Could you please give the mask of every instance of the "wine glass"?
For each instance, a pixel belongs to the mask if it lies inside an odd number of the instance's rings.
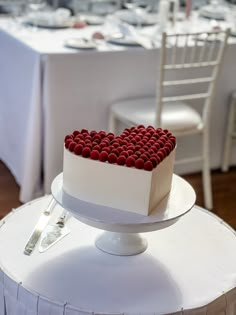
[[[37,12],[44,8],[44,7],[46,4],[46,0],[28,0],[28,6],[31,11]]]
[[[29,12],[30,10],[32,14],[33,12],[32,21],[33,27],[33,31],[37,31],[38,30],[37,25],[37,15],[39,11],[43,9],[46,5],[46,0],[29,0],[27,1]]]
[[[143,20],[147,12],[150,10],[151,6],[149,1],[148,0],[144,1],[138,0],[125,0],[124,5],[125,7],[133,13],[133,15],[136,19],[136,23],[138,28],[141,28]]]

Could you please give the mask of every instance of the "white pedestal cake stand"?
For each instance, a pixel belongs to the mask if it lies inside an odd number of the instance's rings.
[[[177,175],[173,175],[172,186],[170,193],[159,203],[149,216],[145,216],[117,209],[86,202],[70,196],[63,191],[63,174],[61,173],[53,180],[51,189],[53,197],[62,207],[66,209],[77,219],[86,224],[106,231],[97,238],[95,242],[96,246],[103,251],[115,255],[134,255],[145,251],[148,245],[146,239],[142,237],[139,233],[153,231],[165,228],[175,223],[194,206],[196,198],[195,192],[190,184]]]

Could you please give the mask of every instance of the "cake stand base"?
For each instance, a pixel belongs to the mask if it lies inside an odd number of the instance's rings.
[[[136,233],[126,233],[108,232],[104,232],[96,239],[95,243],[97,247],[98,248],[104,252],[108,253],[109,254],[123,256],[127,256],[139,254],[145,251],[148,245],[146,239],[140,236],[140,234]]]

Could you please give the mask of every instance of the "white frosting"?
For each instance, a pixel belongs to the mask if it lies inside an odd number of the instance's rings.
[[[111,207],[144,215],[148,215],[157,204],[169,193],[171,186],[175,154],[175,150],[167,157],[152,171],[139,170],[139,169],[102,162],[78,156],[64,148],[63,177],[63,190],[68,194],[78,199],[97,204]]]

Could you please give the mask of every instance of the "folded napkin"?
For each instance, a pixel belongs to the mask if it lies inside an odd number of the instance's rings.
[[[114,17],[109,17],[108,21],[106,22],[110,24],[110,28],[108,29],[112,29],[117,30],[113,33],[119,33],[125,37],[127,37],[134,40],[136,42],[142,46],[147,49],[149,49],[153,47],[151,39],[141,34],[131,25],[122,21],[119,19],[113,16]]]

